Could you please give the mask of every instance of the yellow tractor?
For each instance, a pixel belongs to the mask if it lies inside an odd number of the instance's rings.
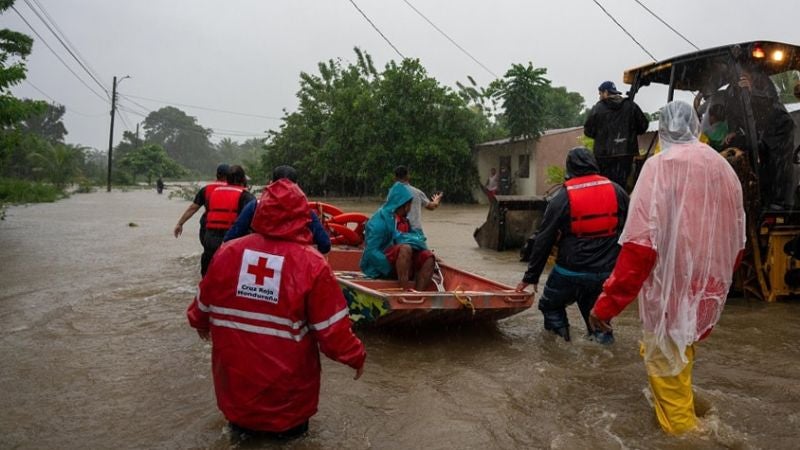
[[[800,46],[771,41],[754,41],[701,50],[624,71],[624,82],[630,86],[629,98],[681,100],[696,104],[704,138],[730,161],[742,182],[747,220],[747,247],[743,262],[735,278],[735,287],[746,295],[772,302],[780,298],[800,294],[800,200],[796,201],[800,167],[797,163],[800,138]],[[653,154],[658,149],[656,132],[637,164]]]

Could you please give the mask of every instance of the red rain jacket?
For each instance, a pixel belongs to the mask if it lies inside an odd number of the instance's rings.
[[[226,243],[218,250],[187,312],[190,325],[199,330],[210,330],[212,338],[212,367],[218,406],[228,420],[240,426],[261,431],[281,432],[303,423],[317,411],[320,383],[319,349],[330,358],[357,369],[363,365],[366,355],[363,344],[352,332],[346,302],[330,268],[322,255],[312,248],[307,200],[299,187],[286,179],[268,185],[259,203],[252,224],[253,234]]]

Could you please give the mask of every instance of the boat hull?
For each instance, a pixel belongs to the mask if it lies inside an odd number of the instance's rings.
[[[334,249],[329,255],[329,260],[349,306],[351,319],[357,326],[418,326],[434,324],[448,325],[499,320],[526,310],[531,307],[533,300],[532,293],[518,292],[508,286],[440,263],[443,279],[443,291],[438,291],[434,285],[427,291],[402,291],[396,280],[368,279],[357,269],[361,251]]]

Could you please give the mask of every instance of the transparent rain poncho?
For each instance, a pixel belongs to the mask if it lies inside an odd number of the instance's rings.
[[[663,151],[645,163],[632,194],[628,217],[619,243],[633,243],[653,248],[657,254],[656,263],[639,294],[639,310],[644,329],[645,360],[663,360],[651,375],[672,376],[679,373],[688,361],[685,355],[686,347],[697,341],[716,324],[721,314],[732,279],[735,262],[746,241],[742,192],[740,182],[728,162],[710,147],[698,141],[699,123],[693,108],[689,104],[675,101],[666,105],[660,112],[659,137]]]

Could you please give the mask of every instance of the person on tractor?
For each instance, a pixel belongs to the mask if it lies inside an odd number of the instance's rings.
[[[730,84],[726,92],[726,110],[729,131],[724,141],[725,145],[730,147],[747,148],[750,141],[747,135],[747,118],[742,101],[745,91],[749,94],[755,127],[760,164],[758,172],[762,203],[769,210],[790,209],[794,202],[794,189],[792,185],[794,138],[794,121],[780,100],[774,84],[757,66],[745,65],[742,69],[741,78]]]

